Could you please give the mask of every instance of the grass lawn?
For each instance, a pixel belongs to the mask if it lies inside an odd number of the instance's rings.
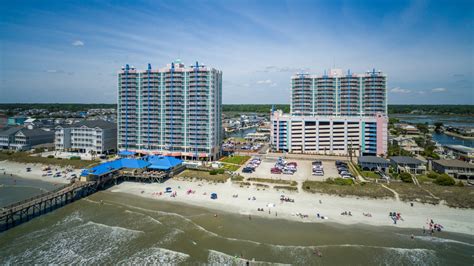
[[[370,171],[363,171],[361,172],[363,177],[377,179],[381,178],[379,177],[381,176],[376,173],[371,171]]]
[[[416,177],[418,181],[420,184],[427,183],[432,183],[433,181],[434,180],[430,178],[425,175],[417,175]]]
[[[367,197],[370,198],[393,198],[393,193],[384,188],[378,184],[370,183],[364,183],[349,185],[345,185],[329,184],[325,182],[313,181],[305,181],[303,184],[303,189],[308,192],[315,193],[322,193],[334,195],[345,196]]]
[[[233,171],[233,172],[238,170],[240,167],[239,165],[229,164],[224,164],[221,168],[229,171]]]
[[[247,181],[263,182],[265,183],[282,184],[286,185],[295,186],[297,185],[297,183],[296,181],[284,180],[275,179],[257,178],[248,178]]]
[[[243,156],[235,155],[231,157],[224,157],[219,160],[220,162],[229,163],[233,164],[242,165],[246,162],[252,157],[250,156]]]
[[[88,168],[98,164],[100,161],[82,160],[74,160],[54,158],[40,157],[34,156],[30,156],[31,154],[24,152],[16,152],[12,153],[0,152],[0,161],[5,160],[12,161],[20,163],[29,163],[49,165],[55,165],[59,166],[64,167],[70,166],[77,169],[84,168]]]
[[[230,174],[221,174],[211,175],[209,172],[205,171],[191,170],[187,169],[178,175],[178,177],[185,178],[193,179],[194,178],[201,180],[207,180],[207,181],[223,183],[232,176],[228,175]]]

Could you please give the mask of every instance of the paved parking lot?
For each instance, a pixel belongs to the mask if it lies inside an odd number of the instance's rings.
[[[264,178],[279,179],[288,180],[303,181],[307,180],[318,181],[323,181],[327,178],[332,177],[339,177],[339,175],[335,165],[335,161],[331,160],[322,160],[324,171],[324,176],[312,176],[312,160],[290,159],[285,161],[290,162],[297,162],[297,171],[293,175],[283,174],[271,174],[270,170],[273,168],[277,160],[276,158],[262,158],[262,162],[256,169],[253,173],[242,173],[240,169],[240,174],[245,177]]]

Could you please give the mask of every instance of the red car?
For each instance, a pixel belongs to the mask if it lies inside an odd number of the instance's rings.
[[[276,168],[272,168],[271,171],[272,174],[281,174],[282,172],[280,169],[275,167]]]
[[[296,167],[297,165],[297,163],[295,162],[290,162],[286,164],[288,165],[292,165]]]

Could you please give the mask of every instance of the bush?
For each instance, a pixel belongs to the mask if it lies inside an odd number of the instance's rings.
[[[451,186],[456,184],[455,180],[453,178],[446,174],[441,174],[443,175],[439,175],[434,182],[435,183],[442,186]]]
[[[47,158],[54,158],[54,155],[48,155]]]
[[[409,183],[413,182],[411,174],[406,172],[403,172],[399,174],[399,178],[404,182]]]
[[[353,185],[354,183],[355,182],[351,179],[337,178],[331,179],[333,178],[328,178],[325,182],[329,184],[342,185],[342,186],[349,185]]]
[[[464,187],[464,183],[462,181],[458,181],[458,183],[456,185],[459,187]]]
[[[72,156],[71,155],[70,160],[81,160],[81,157],[77,156]]]
[[[434,179],[438,178],[439,174],[438,174],[435,172],[429,172],[427,175],[428,178]]]
[[[212,169],[214,170],[210,170],[209,174],[212,175],[217,175],[218,174],[218,170]]]

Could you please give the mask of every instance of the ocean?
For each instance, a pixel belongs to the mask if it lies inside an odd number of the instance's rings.
[[[298,265],[472,265],[474,261],[474,236],[445,232],[437,233],[432,237],[416,230],[360,225],[349,226],[332,223],[307,223],[255,217],[213,211],[203,208],[143,198],[127,194],[102,191],[51,212],[0,234],[0,265],[37,264],[117,264],[121,265],[152,264],[205,265],[244,265],[249,261],[251,265],[289,264]],[[0,200],[12,193],[28,196],[18,190],[13,192],[1,190]],[[17,178],[17,182],[37,182],[21,180]],[[415,239],[411,239],[411,234],[415,234]]]

